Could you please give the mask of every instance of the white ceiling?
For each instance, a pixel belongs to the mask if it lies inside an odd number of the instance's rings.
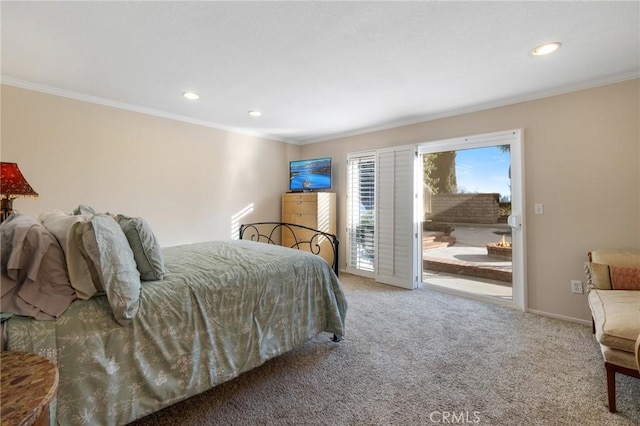
[[[161,2],[1,2],[2,45],[1,66],[2,83],[49,92],[301,144],[436,118],[640,77],[640,2]],[[532,57],[530,49],[548,41],[560,41],[563,47],[550,56]],[[202,96],[198,101],[187,101],[180,94],[192,89]],[[264,112],[261,118],[252,118],[246,113],[254,108]]]

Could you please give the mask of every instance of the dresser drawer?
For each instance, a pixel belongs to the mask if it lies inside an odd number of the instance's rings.
[[[317,215],[317,203],[315,200],[311,201],[298,200],[294,201],[283,201],[283,214],[288,214],[293,212],[305,215]]]
[[[314,214],[289,213],[288,213],[282,214],[283,222],[295,224],[304,226],[316,229],[317,223],[317,216]]]
[[[283,201],[288,202],[309,201],[313,201],[314,203],[317,199],[318,194],[316,193],[286,193],[288,194],[283,194]]]

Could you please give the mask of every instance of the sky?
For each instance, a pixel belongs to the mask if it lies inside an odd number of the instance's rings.
[[[487,147],[462,150],[458,150],[455,162],[458,191],[470,193],[499,193],[501,197],[506,196],[510,197],[510,180],[509,176],[510,156],[509,152],[504,152],[496,147]]]

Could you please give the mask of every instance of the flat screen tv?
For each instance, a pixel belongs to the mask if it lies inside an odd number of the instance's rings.
[[[330,189],[332,185],[331,157],[303,160],[290,161],[290,191],[309,191]]]

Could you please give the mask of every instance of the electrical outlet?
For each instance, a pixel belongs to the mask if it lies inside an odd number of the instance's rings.
[[[572,280],[571,283],[571,291],[572,293],[583,294],[583,282],[579,280]]]

